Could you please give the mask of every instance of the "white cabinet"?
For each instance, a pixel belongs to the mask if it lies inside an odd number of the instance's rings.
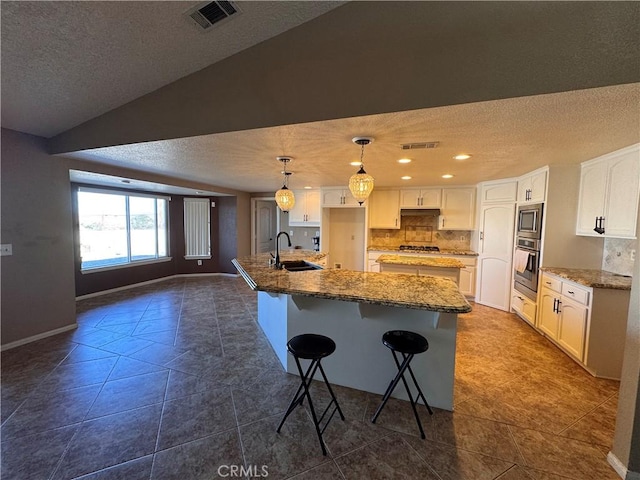
[[[545,200],[547,184],[547,168],[538,170],[522,176],[518,180],[518,192],[517,199],[519,203],[525,203],[529,202],[536,203],[544,202]]]
[[[321,215],[320,200],[320,191],[316,189],[317,190],[298,190],[294,191],[295,199],[295,203],[294,208],[289,211],[289,226],[305,226],[309,227],[320,226]]]
[[[489,182],[483,183],[481,187],[481,204],[515,202],[517,195],[517,180],[507,180],[509,181]]]
[[[438,225],[438,230],[473,230],[475,227],[475,208],[476,188],[460,187],[462,188],[446,188],[442,189],[442,195],[441,214],[439,218]]]
[[[460,292],[467,297],[475,297],[476,271],[476,266],[464,266],[466,268],[460,269],[459,286]]]
[[[632,146],[583,163],[581,167],[581,176],[576,235],[613,237],[622,238],[635,238],[639,195],[640,191],[640,144]],[[598,233],[594,229],[601,226],[603,233]]]
[[[369,228],[380,229],[400,229],[400,210],[399,203],[400,195],[398,190],[374,190],[369,197]]]
[[[402,189],[400,192],[400,207],[410,209],[429,209],[440,208],[441,204],[441,189],[437,188],[421,188],[417,189]]]
[[[321,207],[358,207],[359,205],[357,201],[351,193],[348,187],[329,187],[321,189]]]
[[[542,287],[540,295],[540,313],[538,321],[538,328],[578,361],[583,362],[585,349],[591,289],[581,287],[573,283],[544,273],[541,282]]]
[[[536,320],[536,310],[537,304],[516,290],[512,288],[511,306],[512,310],[516,312],[520,317],[524,319],[533,326],[535,326]]]
[[[513,245],[515,214],[515,203],[495,204],[483,205],[480,212],[479,251],[479,268],[478,291],[476,297],[478,303],[505,311],[509,311],[509,294],[511,290]]]

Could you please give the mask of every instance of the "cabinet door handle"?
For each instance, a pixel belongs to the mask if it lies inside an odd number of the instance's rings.
[[[551,285],[552,283],[549,281],[545,281],[546,286],[547,285]]]
[[[440,228],[444,228],[445,224],[445,220],[443,217],[442,222],[442,227]]]
[[[480,233],[480,240],[483,240],[484,239],[484,235],[482,231]],[[518,298],[520,298],[519,296]]]
[[[524,301],[524,298],[520,296],[517,296],[517,297],[520,301]]]
[[[561,313],[560,308],[560,306],[562,302],[558,299],[557,304],[556,311],[557,313]]]
[[[556,312],[556,308],[557,302],[558,300],[554,298],[553,309],[554,314]]]
[[[396,217],[395,222],[395,226],[399,225],[398,224],[398,220]]]
[[[566,291],[570,294],[573,295],[576,293],[573,291]]]

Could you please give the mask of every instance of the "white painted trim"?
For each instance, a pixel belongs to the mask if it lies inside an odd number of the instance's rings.
[[[151,280],[123,286],[79,296],[76,297],[76,301],[101,296],[107,294],[121,291],[165,281],[175,278],[194,277],[217,276],[237,277],[239,274],[223,273],[198,273],[196,274],[178,274]]]
[[[614,453],[610,451],[607,456],[607,461],[621,478],[625,480],[640,480],[640,472],[629,471],[625,465],[621,462]]]
[[[73,324],[63,327],[45,332],[32,336],[19,340],[0,346],[0,351],[4,351],[36,341],[45,338],[65,332],[71,330],[76,329],[78,325],[74,322]]]

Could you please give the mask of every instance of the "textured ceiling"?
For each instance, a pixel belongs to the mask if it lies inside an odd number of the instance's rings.
[[[292,156],[290,187],[344,185],[356,169],[347,163],[359,159],[360,150],[350,138],[365,135],[376,139],[365,151],[364,164],[379,186],[466,184],[518,175],[547,164],[577,163],[640,141],[640,83],[607,87],[342,119],[100,148],[65,155],[135,170],[157,174],[216,188],[255,192],[275,191],[283,182],[276,156]],[[243,14],[203,34],[187,22],[182,13],[199,2],[2,2],[2,127],[46,137],[56,135],[190,74],[322,15],[345,2],[239,2]],[[401,151],[400,143],[439,141],[437,149]],[[452,157],[459,152],[473,155],[468,161],[454,161]],[[486,7],[513,10],[513,5],[505,2]],[[452,52],[461,40],[447,35]],[[106,184],[109,178],[90,176],[81,177]],[[398,158],[411,157],[412,164],[398,165]],[[442,180],[443,173],[454,174],[453,180]],[[481,28],[468,25],[469,36]],[[380,24],[373,12],[369,12],[376,27]],[[411,181],[400,180],[401,175],[412,175]],[[112,184],[122,186],[120,176]],[[357,25],[347,33],[356,35]],[[374,61],[376,52],[368,51]]]
[[[352,136],[373,136],[375,141],[365,148],[364,162],[366,170],[374,177],[377,186],[409,186],[459,184],[474,184],[481,181],[516,176],[548,164],[574,164],[640,141],[640,84],[626,85],[403,112],[253,130],[95,149],[67,155],[250,192],[276,191],[282,182],[281,167],[276,156],[290,156],[295,158],[288,169],[294,172],[289,182],[291,188],[347,185],[349,176],[357,169],[348,163],[359,159],[361,148],[351,142]],[[402,151],[400,144],[435,140],[440,143],[436,149]],[[451,157],[459,153],[472,154],[471,160],[457,161]],[[397,160],[404,157],[412,158],[411,164],[399,165]],[[441,174],[454,174],[454,179],[443,180]],[[402,175],[411,175],[411,181],[401,180]]]
[[[48,138],[148,93],[316,17],[338,6],[344,2],[311,2],[279,1],[239,2],[240,14],[204,33],[197,30],[182,14],[201,1],[128,2],[100,1],[2,1],[1,55],[2,75],[2,125],[7,128]]]

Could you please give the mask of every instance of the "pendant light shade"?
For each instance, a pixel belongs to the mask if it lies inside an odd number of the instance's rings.
[[[284,177],[283,184],[282,188],[275,193],[275,199],[276,203],[280,209],[284,212],[288,212],[294,207],[295,203],[295,198],[294,194],[288,187],[288,178],[292,173],[286,171],[286,165],[293,159],[290,157],[277,157],[278,160],[283,163],[283,172]]]
[[[352,141],[361,146],[361,150],[360,167],[357,173],[351,176],[349,180],[349,188],[353,196],[361,206],[371,193],[374,187],[374,178],[365,172],[363,162],[364,146],[370,144],[373,140],[373,138],[367,137],[354,137]]]

